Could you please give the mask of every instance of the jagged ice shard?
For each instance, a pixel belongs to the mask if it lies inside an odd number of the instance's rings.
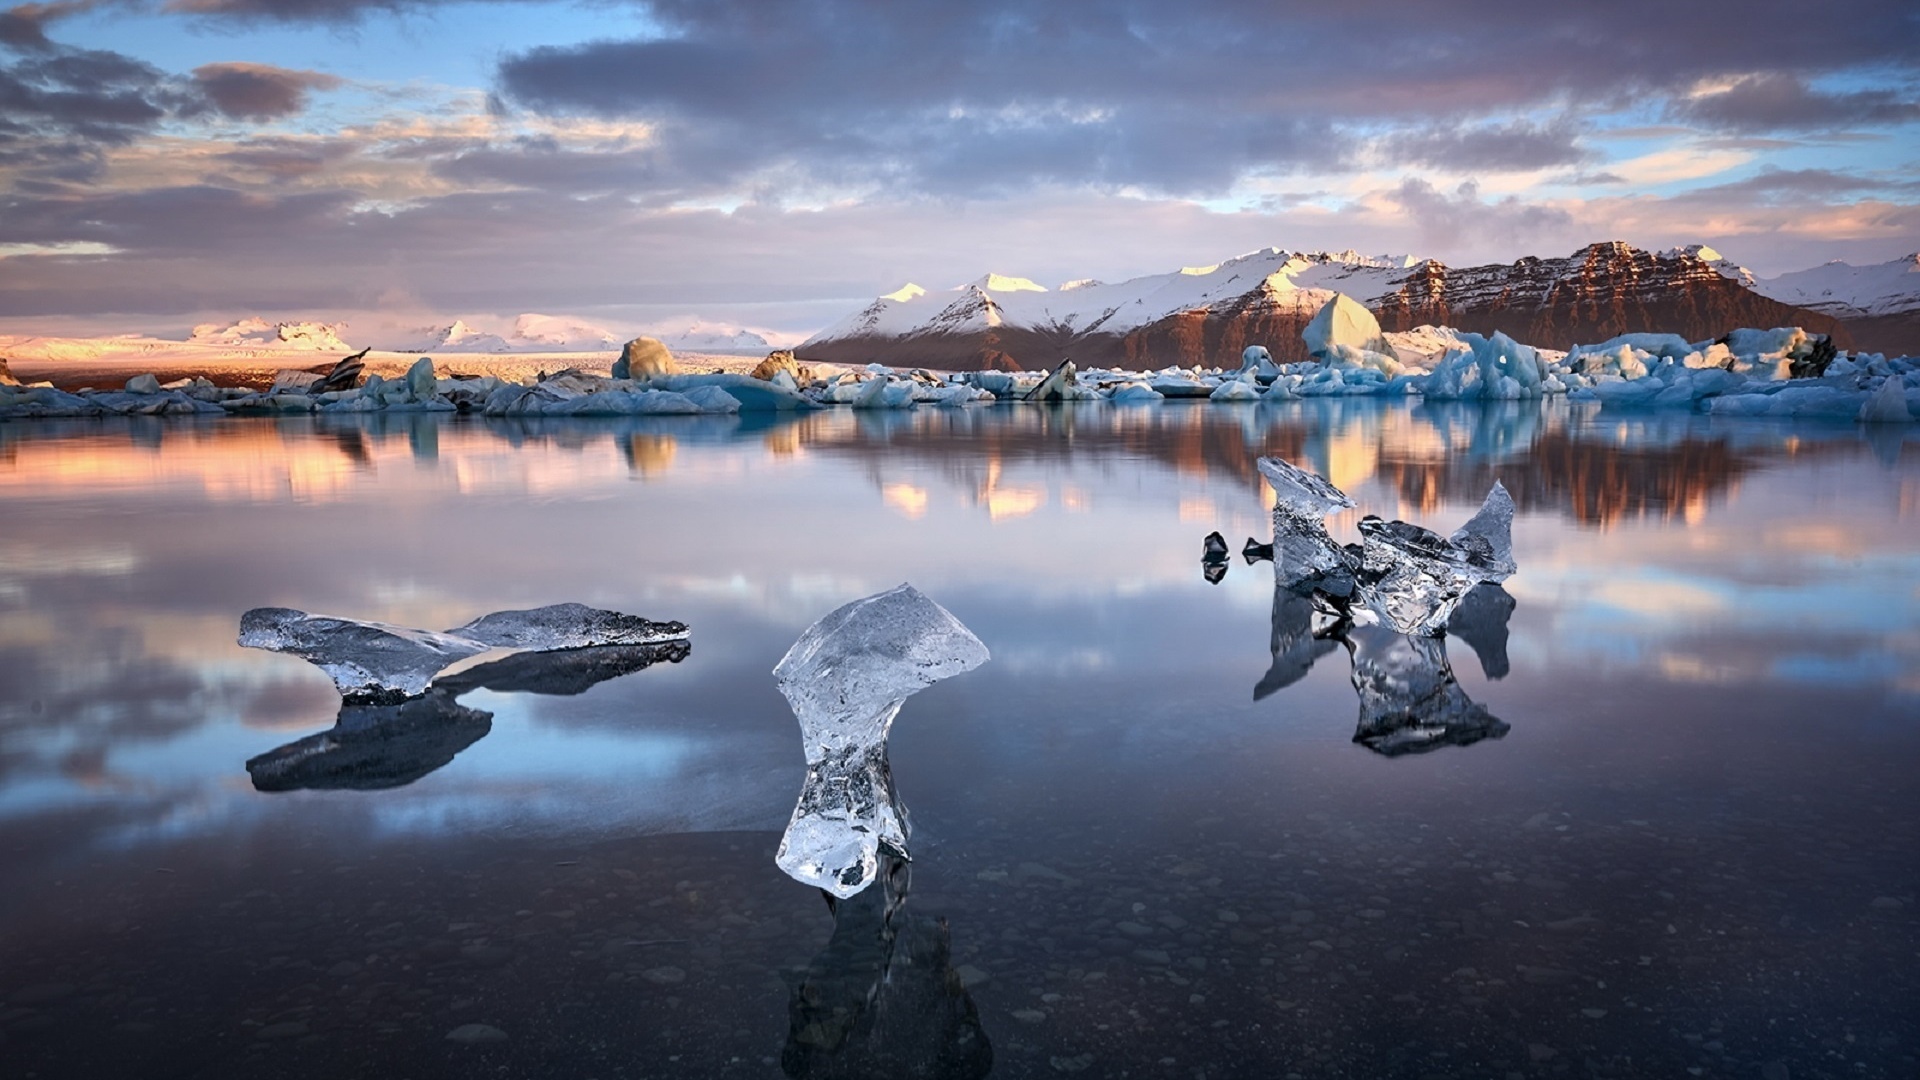
[[[1448,539],[1422,527],[1399,521],[1388,522],[1371,515],[1359,522],[1363,543],[1359,575],[1368,607],[1385,623],[1401,633],[1432,637],[1442,632],[1460,599],[1481,582],[1503,580],[1515,571],[1511,547],[1512,499],[1497,480],[1480,510]]]
[[[291,608],[255,608],[241,616],[239,645],[300,656],[324,670],[348,702],[395,701],[425,693],[435,674],[458,661],[496,648],[546,650],[615,645],[648,645],[687,638],[685,623],[656,621],[572,603],[519,611],[494,612],[445,633],[413,629],[382,623],[311,614]]]
[[[985,645],[951,614],[907,583],[889,591],[850,603],[827,615],[803,633],[774,669],[777,685],[790,704],[801,727],[809,767],[801,792],[775,861],[789,875],[844,899],[862,891],[875,879],[881,844],[903,856],[907,854],[907,822],[894,793],[885,743],[892,722],[907,697],[936,682],[973,669],[990,658]]]
[[[315,664],[330,677],[343,697],[351,701],[406,698],[422,694],[436,673],[459,660],[487,651],[489,645],[462,637],[371,622],[316,615],[290,608],[255,608],[241,617],[238,645],[291,654]]]
[[[1349,571],[1351,561],[1346,551],[1332,540],[1325,527],[1325,517],[1333,511],[1355,507],[1351,498],[1323,478],[1275,457],[1260,457],[1256,466],[1276,495],[1273,513],[1274,534],[1273,555],[1277,573],[1282,568],[1296,580]]]

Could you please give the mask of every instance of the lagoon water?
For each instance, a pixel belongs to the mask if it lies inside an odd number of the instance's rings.
[[[0,1073],[20,1077],[1027,1077],[1914,1077],[1920,1057],[1920,432],[1607,412],[1564,402],[1450,407],[1326,400],[1259,409],[1183,404],[515,423],[462,417],[0,424]],[[1275,689],[1273,567],[1236,560],[1218,585],[1201,576],[1201,537],[1269,538],[1258,455],[1277,454],[1325,474],[1368,511],[1451,531],[1499,478],[1519,504],[1506,639],[1446,642],[1459,687],[1506,725],[1496,738],[1389,756],[1354,742],[1358,704],[1347,650],[1333,645],[1298,682]],[[439,629],[490,611],[567,600],[691,624],[690,653],[562,694],[479,688],[372,752],[366,768],[255,787],[249,759],[333,728],[341,702],[316,667],[234,644],[241,612],[264,604]],[[944,604],[989,646],[991,662],[910,699],[890,742],[894,781],[913,818],[913,862],[837,911],[772,863],[805,767],[798,729],[769,673],[792,640],[829,609],[905,581]]]

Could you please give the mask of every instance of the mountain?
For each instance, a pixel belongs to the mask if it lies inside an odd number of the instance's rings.
[[[768,339],[757,333],[732,325],[697,322],[678,333],[662,336],[661,340],[674,352],[692,352],[746,355],[766,355],[772,347]]]
[[[1484,333],[1500,330],[1531,344],[1562,349],[1636,331],[1670,332],[1701,341],[1740,327],[1798,325],[1852,344],[1836,317],[1769,298],[1748,286],[1752,276],[1706,247],[1655,253],[1614,242],[1590,245],[1569,257],[1461,268],[1404,257],[1262,249],[1223,263],[1110,284],[1080,280],[1053,292],[1025,279],[992,274],[939,294],[911,285],[879,298],[795,348],[802,359],[946,368],[1045,368],[1070,355],[1079,365],[1149,369],[1175,364],[1213,366],[1236,363],[1245,345],[1265,344],[1278,360],[1305,359],[1299,332],[1335,291],[1364,302],[1391,332],[1429,323]]]
[[[347,328],[345,323],[293,322],[271,323],[257,317],[250,317],[228,324],[210,323],[194,326],[187,344],[234,348],[277,348],[348,352],[354,351],[339,334]]]
[[[403,341],[392,346],[392,351],[405,352],[421,352],[442,351],[464,353],[502,353],[512,351],[513,347],[507,340],[499,335],[478,330],[461,320],[457,319],[447,326],[422,328],[407,336]]]
[[[1759,292],[1778,301],[1830,315],[1844,322],[1861,349],[1891,353],[1920,351],[1920,252],[1879,265],[1856,266],[1839,261],[1758,281],[1754,286]]]

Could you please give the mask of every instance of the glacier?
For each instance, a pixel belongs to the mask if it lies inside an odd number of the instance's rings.
[[[808,628],[775,666],[774,675],[801,728],[807,767],[802,789],[776,855],[776,864],[787,874],[844,900],[873,883],[884,850],[907,857],[909,825],[892,783],[886,744],[888,733],[906,698],[934,683],[974,669],[990,657],[984,644],[949,612],[907,583],[893,589],[843,605]]]
[[[117,388],[69,390],[0,379],[0,420],[125,415],[202,416],[316,413],[458,412],[510,418],[705,415],[804,411],[835,407],[890,411],[1012,402],[1151,405],[1169,399],[1202,399],[1239,406],[1287,402],[1304,398],[1364,396],[1448,401],[1519,401],[1561,396],[1617,410],[1682,409],[1725,416],[1811,417],[1879,424],[1910,422],[1920,411],[1920,359],[1836,350],[1830,340],[1796,327],[1739,328],[1706,342],[1658,332],[1628,333],[1561,352],[1532,346],[1499,332],[1486,335],[1430,325],[1387,334],[1365,304],[1332,290],[1300,335],[1312,360],[1278,365],[1264,344],[1241,345],[1237,363],[1217,368],[1169,367],[1146,371],[1083,367],[1066,358],[1050,371],[969,371],[938,373],[881,366],[767,365],[768,377],[735,373],[637,373],[615,366],[614,375],[569,369],[520,383],[492,375],[439,374],[431,357],[417,357],[402,378],[361,372],[357,353],[326,376],[287,370],[266,390],[221,386],[201,377],[160,384],[153,375],[136,375]],[[1049,304],[1060,295],[997,277],[982,302]],[[1166,283],[1168,296],[1210,297],[1225,264]],[[1276,252],[1248,258],[1280,275],[1330,272],[1335,263],[1285,261]],[[1391,268],[1362,259],[1342,272],[1363,275]],[[1074,304],[1089,303],[1105,286],[1074,288]]]

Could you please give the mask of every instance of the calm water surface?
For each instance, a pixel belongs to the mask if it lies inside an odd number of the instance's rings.
[[[688,1076],[1915,1077],[1920,1059],[1920,434],[1598,412],[1561,403],[1481,409],[1322,401],[1260,410],[1191,405],[819,414],[784,423],[712,418],[518,424],[462,418],[0,425],[0,1074],[24,1077],[669,1077]],[[1520,504],[1507,636],[1447,642],[1459,686],[1507,726],[1500,737],[1393,757],[1357,744],[1353,662],[1334,646],[1297,682],[1274,690],[1272,567],[1236,562],[1217,586],[1199,572],[1202,535],[1268,538],[1262,452],[1316,468],[1370,511],[1451,531],[1499,478]],[[914,696],[895,725],[890,759],[914,824],[913,863],[837,911],[772,865],[805,766],[797,728],[769,672],[798,633],[835,606],[905,581],[952,609],[993,651],[988,665]],[[360,769],[255,787],[248,759],[350,722],[324,675],[299,659],[236,647],[239,614],[265,604],[440,629],[489,611],[573,600],[692,625],[690,655],[592,684],[477,690],[366,749]]]

